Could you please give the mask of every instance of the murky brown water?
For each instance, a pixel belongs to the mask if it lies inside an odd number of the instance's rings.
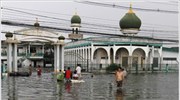
[[[83,75],[83,79],[85,80],[85,83],[75,83],[67,84],[60,82],[57,83],[56,81],[51,74],[52,73],[43,73],[41,77],[36,76],[36,73],[33,73],[31,77],[4,77],[2,80],[2,100],[178,100],[178,73],[158,73],[136,74],[129,74],[127,78],[124,83],[123,89],[121,90],[117,90],[113,74],[105,74],[95,75],[92,79],[90,74]]]

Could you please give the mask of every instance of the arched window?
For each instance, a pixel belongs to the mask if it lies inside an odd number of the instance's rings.
[[[78,28],[76,28],[76,34],[78,34]]]
[[[74,33],[74,27],[72,30],[72,33]]]

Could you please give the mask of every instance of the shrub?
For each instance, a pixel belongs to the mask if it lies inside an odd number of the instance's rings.
[[[114,71],[119,67],[118,64],[113,63],[109,65],[106,69],[107,72],[113,72]]]

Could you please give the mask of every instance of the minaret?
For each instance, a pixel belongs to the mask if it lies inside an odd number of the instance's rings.
[[[77,12],[75,12],[75,15],[71,18],[71,22],[72,32],[74,34],[78,34],[78,32],[81,26],[81,19],[77,14]]]
[[[73,33],[69,34],[69,38],[71,38],[73,40],[77,40],[83,38],[83,35],[79,33],[79,32],[81,25],[81,17],[80,19],[79,14],[78,16],[76,11],[75,14],[72,16],[71,21],[72,32]]]

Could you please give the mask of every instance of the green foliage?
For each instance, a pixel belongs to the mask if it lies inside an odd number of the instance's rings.
[[[112,72],[116,70],[118,70],[116,69],[120,66],[117,64],[113,63],[109,65],[106,69],[107,72]]]

